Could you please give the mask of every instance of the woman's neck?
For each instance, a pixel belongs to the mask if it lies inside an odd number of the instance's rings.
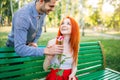
[[[67,43],[69,43],[70,37],[71,36],[65,35],[64,36],[64,41],[65,45]]]
[[[70,39],[70,35],[64,35],[64,43],[63,41],[64,45],[64,49],[63,53],[70,54],[72,54],[70,47],[70,42],[69,44]]]

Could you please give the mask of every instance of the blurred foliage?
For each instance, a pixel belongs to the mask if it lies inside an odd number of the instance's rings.
[[[79,24],[80,26],[85,27],[91,27],[93,28],[95,26],[100,27],[101,24],[102,26],[107,28],[112,29],[119,31],[120,29],[120,1],[118,0],[97,0],[99,2],[96,5],[97,6],[93,6],[95,5],[94,3],[96,0],[60,0],[57,2],[57,6],[55,7],[55,11],[50,13],[51,14],[47,15],[46,20],[46,26],[49,27],[58,27],[60,23],[61,19],[67,15],[69,15],[75,18]],[[13,12],[17,12],[15,11],[17,10],[28,3],[34,0],[0,0],[0,15],[4,20],[4,22],[7,22],[9,26],[12,20],[11,7],[10,1],[12,1]],[[102,10],[102,6],[103,8],[104,3],[108,3],[114,7],[114,12],[112,13],[104,13]],[[92,2],[91,4],[87,3],[91,1]]]

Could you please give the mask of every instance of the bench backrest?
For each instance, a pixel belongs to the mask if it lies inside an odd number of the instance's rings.
[[[47,74],[49,72],[45,72],[43,69],[43,66],[42,66],[44,58],[45,57],[21,57],[19,56],[15,53],[13,48],[0,48],[0,80],[4,79],[7,80],[5,79],[18,80],[26,80],[39,79],[44,78]],[[99,42],[84,42],[80,44],[80,48],[78,62],[78,67],[77,76],[80,76],[91,72],[95,72],[93,71],[104,69],[103,62],[103,57],[101,48],[99,44]],[[43,47],[42,45],[41,47]]]
[[[0,48],[0,80],[4,79],[7,80],[5,79],[18,80],[30,80],[38,78],[40,78],[44,77],[47,73],[46,71],[45,73],[42,67],[43,62],[44,58],[45,57],[21,57],[19,56],[15,53],[13,48]]]
[[[78,68],[77,75],[82,75],[94,72],[99,70],[103,70],[105,67],[105,62],[103,53],[102,49],[101,44],[100,42],[83,42],[85,43],[81,43],[80,46],[79,52],[78,63]]]

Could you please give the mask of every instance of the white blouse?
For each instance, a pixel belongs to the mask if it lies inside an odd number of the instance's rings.
[[[56,64],[60,66],[60,69],[71,69],[72,68],[73,58],[71,54],[63,54],[61,58],[61,62],[63,60],[65,60],[63,64],[60,65],[60,61],[58,59],[58,55],[55,55],[53,59],[51,61],[51,65],[52,65]]]

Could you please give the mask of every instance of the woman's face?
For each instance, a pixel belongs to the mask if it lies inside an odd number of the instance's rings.
[[[71,33],[71,27],[72,29],[71,24],[71,23],[69,18],[65,18],[61,24],[60,28],[60,32],[64,35],[70,35]]]

